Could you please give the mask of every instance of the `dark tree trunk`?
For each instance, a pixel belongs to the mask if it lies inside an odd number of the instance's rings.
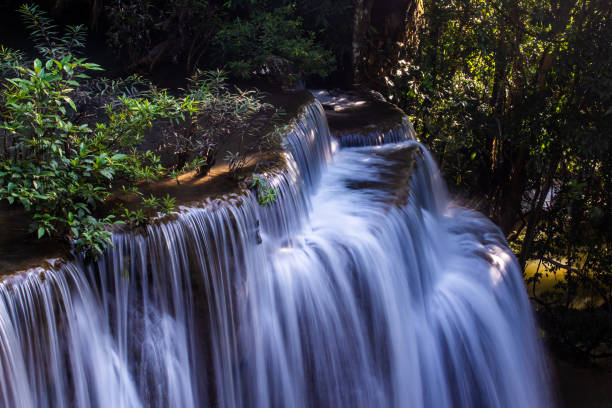
[[[384,1],[364,0],[356,0],[355,5],[352,51],[352,74],[354,83],[376,89],[382,89],[385,85],[385,77],[395,70],[399,60],[403,59],[416,45],[416,36],[422,11],[422,0],[388,0]]]

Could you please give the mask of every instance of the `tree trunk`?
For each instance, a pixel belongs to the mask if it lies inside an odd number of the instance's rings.
[[[416,33],[420,24],[423,9],[422,0],[389,0],[383,1],[363,0],[356,0],[355,8],[352,50],[353,77],[354,83],[376,89],[383,89],[385,85],[385,77],[391,74],[405,54],[416,46]]]

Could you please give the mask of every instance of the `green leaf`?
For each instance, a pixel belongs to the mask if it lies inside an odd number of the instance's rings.
[[[19,197],[19,199],[24,207],[24,208],[26,211],[30,211],[31,205],[31,204],[30,200],[24,197]]]
[[[68,97],[64,97],[65,102],[69,104],[69,105],[75,112],[77,111],[76,106],[72,99]]]
[[[101,170],[100,173],[101,174],[108,179],[111,180],[113,179],[113,171],[110,169],[103,169],[105,170]]]
[[[42,238],[42,237],[45,233],[45,231],[44,226],[43,228],[42,226],[38,228],[38,239]]]

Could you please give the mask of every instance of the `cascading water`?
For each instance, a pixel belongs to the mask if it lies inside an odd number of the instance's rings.
[[[401,137],[394,134],[392,145],[348,148],[333,147],[321,105],[314,102],[286,140],[286,168],[270,179],[279,190],[279,203],[262,208],[250,192],[206,203],[202,208],[185,209],[174,221],[148,226],[145,232],[115,234],[112,249],[95,266],[76,261],[54,270],[34,270],[4,280],[0,285],[0,404],[7,407],[448,407],[541,407],[550,405],[544,364],[520,271],[498,228],[479,214],[451,205],[433,161],[406,129]]]

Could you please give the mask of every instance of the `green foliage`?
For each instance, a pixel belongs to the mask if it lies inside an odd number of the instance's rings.
[[[118,54],[125,53],[130,61],[134,62],[141,58],[143,52],[145,53],[151,49],[152,43],[151,35],[160,12],[150,0],[116,0],[106,6],[107,13],[110,26],[107,32],[107,40],[110,47]]]
[[[330,72],[351,72],[354,67],[352,67],[353,39],[355,4],[355,0],[301,0],[296,2],[298,15],[303,18],[305,26],[316,32],[316,37],[318,41],[325,49],[329,49],[334,54],[335,66],[331,67]]]
[[[0,159],[0,198],[12,204],[18,201],[32,216],[32,229],[39,236],[68,234],[76,245],[77,250],[88,250],[98,256],[109,241],[110,233],[105,229],[114,222],[112,216],[102,217],[94,214],[99,205],[107,199],[114,183],[120,182],[128,185],[145,178],[154,179],[160,176],[163,170],[157,158],[149,152],[141,153],[133,149],[156,118],[177,116],[181,106],[161,92],[152,99],[120,97],[115,104],[106,106],[107,120],[92,127],[86,123],[77,124],[72,120],[77,114],[77,107],[71,96],[80,85],[79,81],[86,78],[84,71],[101,69],[97,65],[66,55],[62,59],[34,60],[32,66],[18,66],[12,67],[19,73],[17,77],[6,79],[0,92],[3,137],[7,146]]]
[[[162,214],[166,215],[170,214],[175,211],[176,205],[176,199],[168,194],[162,198],[160,204],[159,209]]]
[[[92,206],[103,201],[107,194],[106,186],[114,178],[117,166],[121,166],[127,159],[126,155],[113,154],[98,141],[106,136],[101,132],[94,132],[86,125],[74,125],[68,117],[77,110],[70,96],[72,89],[79,86],[77,79],[84,74],[75,74],[78,70],[99,69],[98,65],[86,63],[69,55],[60,60],[51,59],[43,63],[37,58],[31,67],[15,66],[20,76],[6,80],[5,86],[0,92],[4,137],[10,144],[0,163],[0,198],[12,203],[16,201],[20,202],[26,210],[33,213],[32,229],[38,231],[38,237],[69,227],[77,245],[91,241],[96,249],[107,238],[103,231],[93,232],[98,224],[90,216]],[[79,223],[73,219],[75,214],[85,217]]]
[[[130,210],[126,208],[122,208],[123,211],[119,213],[122,219],[130,225],[136,227],[140,227],[144,226],[148,224],[150,220],[150,216],[146,214],[143,209]]]
[[[265,114],[274,122],[277,113],[272,105],[263,102],[263,94],[255,90],[230,89],[226,81],[226,74],[222,71],[196,72],[190,80],[186,91],[187,97],[193,104],[195,111],[185,117],[185,121],[173,127],[166,129],[167,141],[179,159],[176,168],[185,171],[195,169],[203,176],[215,162],[221,145],[231,136],[241,139],[235,152],[225,156],[234,174],[247,164],[247,154],[264,147],[265,141],[258,140],[264,123],[255,123],[253,119],[258,115]]]
[[[42,57],[29,62],[21,54],[2,47],[0,53],[2,72],[0,94],[0,136],[2,143],[0,154],[0,200],[5,200],[12,205],[19,205],[31,215],[31,229],[39,239],[45,236],[69,237],[78,252],[85,251],[91,257],[99,256],[110,241],[110,226],[123,222],[110,215],[105,215],[99,208],[110,195],[112,190],[120,186],[131,191],[135,183],[144,179],[156,179],[164,174],[159,158],[150,152],[141,152],[137,148],[145,132],[159,119],[178,121],[183,114],[193,112],[192,101],[188,97],[177,99],[153,88],[148,91],[148,98],[111,95],[102,110],[102,122],[84,121],[80,109],[91,101],[87,87],[105,81],[91,81],[86,72],[101,70],[100,66],[75,57],[70,53],[83,45],[79,27],[70,29],[66,35],[59,37],[56,28],[37,7],[25,5],[20,9],[32,31],[36,46]],[[167,212],[174,208],[174,201],[168,197],[160,203],[160,211]],[[119,85],[112,83],[105,88]]]
[[[78,51],[83,49],[85,45],[86,32],[84,25],[71,26],[67,26],[64,33],[60,34],[57,27],[49,17],[36,5],[23,4],[18,10],[22,17],[26,23],[35,46],[41,58],[50,59],[61,59],[68,55],[77,55]]]
[[[355,4],[353,0],[242,0],[231,0],[225,2],[224,6],[231,11],[231,15],[240,16],[242,20],[251,19],[254,14],[259,13],[263,10],[272,11],[276,9],[293,8],[291,18],[297,20],[308,33],[307,37],[314,35],[316,42],[325,50],[329,50],[334,58],[327,61],[329,70],[321,77],[326,77],[336,70],[347,71],[351,70],[350,62],[352,58],[354,11]],[[278,41],[283,41],[283,32],[279,30],[280,34]],[[241,68],[245,68],[247,64],[243,63]]]
[[[269,120],[273,125],[280,114],[270,105],[263,102],[263,95],[256,91],[230,88],[222,71],[196,72],[181,97],[173,96],[137,75],[110,80],[102,77],[91,79],[87,74],[92,71],[100,71],[101,67],[73,55],[84,43],[80,28],[71,28],[63,36],[38,7],[25,5],[20,9],[32,32],[39,58],[30,61],[20,52],[0,47],[0,199],[14,206],[21,206],[31,217],[31,230],[39,239],[47,236],[70,239],[78,252],[84,251],[91,259],[99,256],[109,243],[113,225],[127,223],[136,226],[143,226],[154,217],[175,212],[176,200],[172,197],[142,197],[136,184],[171,176],[178,180],[180,173],[195,170],[204,175],[215,161],[218,148],[227,136],[240,135],[240,142],[232,156],[237,161],[229,163],[236,173],[247,163],[247,155],[268,145],[274,136],[260,137]],[[142,148],[143,137],[155,126],[166,137],[162,144],[179,158],[169,170],[163,167],[159,156]],[[129,209],[110,203],[111,195],[120,191],[141,196],[140,208]],[[257,188],[264,205],[274,199],[275,193],[261,181]],[[251,119],[262,114],[262,119],[255,123]]]
[[[255,189],[256,191],[258,202],[261,206],[266,206],[273,203],[277,201],[278,190],[271,186],[268,180],[263,176],[254,174],[252,175],[251,188]]]
[[[171,2],[156,0],[115,0],[108,3],[105,9],[110,26],[107,32],[107,40],[110,47],[118,54],[126,57],[132,66],[146,66],[150,69],[161,60],[170,60],[174,63],[182,61],[189,72],[195,69],[210,46],[212,38],[219,22],[221,6],[207,0],[176,0]]]
[[[4,78],[11,75],[14,75],[16,72],[13,67],[17,66],[25,60],[24,54],[20,51],[7,48],[0,44],[0,78]]]
[[[594,311],[604,309],[612,317],[612,256],[612,216],[609,193],[612,189],[612,153],[610,109],[612,105],[612,53],[608,52],[612,39],[612,28],[609,3],[601,0],[578,2],[513,2],[472,0],[463,2],[445,1],[425,1],[425,27],[419,34],[419,48],[390,81],[392,99],[408,112],[419,135],[437,157],[453,190],[483,197],[481,208],[500,224],[524,265],[528,259],[540,259],[549,272],[563,274],[563,281],[545,296],[536,290],[533,294],[548,319],[560,319],[586,291],[595,294],[588,308]],[[580,340],[581,344],[600,341],[612,343],[612,332],[602,337]],[[559,331],[550,330],[551,339],[561,342]],[[542,274],[533,277],[529,283],[537,286]],[[573,330],[587,337],[590,330]],[[575,337],[571,342],[575,347],[579,342]]]
[[[103,77],[89,81],[88,86],[88,93],[87,97],[91,98],[98,97],[109,97],[113,98],[117,95],[123,95],[131,97],[139,97],[146,96],[147,94],[153,87],[152,83],[148,80],[137,74],[134,74],[129,76],[111,79]]]
[[[296,4],[283,1],[252,1],[184,0],[165,2],[157,0],[114,0],[105,7],[110,25],[107,35],[109,46],[120,55],[127,57],[131,69],[151,69],[161,61],[183,62],[189,73],[198,68],[208,69],[222,67],[236,77],[249,78],[256,74],[265,74],[279,76],[292,82],[310,75],[325,77],[333,70],[335,62],[334,55],[320,45],[313,32],[305,29],[301,18],[296,11]],[[346,9],[347,0],[342,0],[343,7],[334,6],[327,2],[314,8],[299,6],[300,12],[306,10],[310,22],[317,29],[331,26],[328,20],[314,10],[329,12]],[[337,46],[339,41],[328,41],[326,47]],[[334,27],[347,27],[343,24]]]
[[[158,212],[164,215],[171,214],[174,210],[176,206],[176,199],[168,194],[166,196],[159,198],[151,195],[147,198],[143,197],[142,201],[142,205],[144,209],[152,213]]]
[[[214,39],[214,44],[220,59],[225,62],[230,72],[239,77],[247,78],[259,73],[267,73],[288,75],[295,80],[304,75],[317,75],[325,78],[332,70],[335,62],[332,53],[322,48],[316,41],[314,33],[305,31],[300,17],[295,17],[295,6],[291,4],[268,11],[261,7],[256,8],[246,18],[238,18],[221,26]]]

